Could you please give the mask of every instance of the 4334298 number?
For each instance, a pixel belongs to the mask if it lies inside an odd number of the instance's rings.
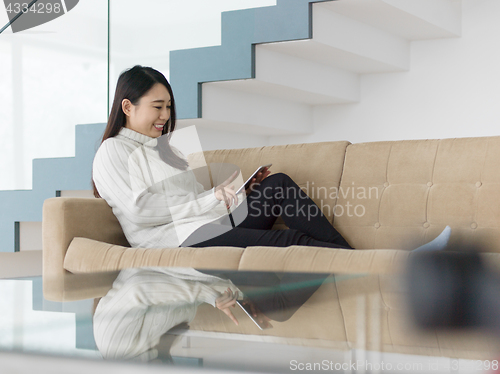
[[[30,12],[39,14],[44,13],[59,13],[63,11],[60,3],[54,3],[56,4],[48,3],[36,3],[28,9],[28,3],[9,3],[6,8],[7,13],[13,13],[17,14],[21,12],[24,13]]]

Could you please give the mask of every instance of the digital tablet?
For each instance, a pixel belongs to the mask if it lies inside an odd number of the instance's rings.
[[[247,180],[236,192],[236,194],[238,194],[244,189],[246,190],[249,186],[252,179],[253,178],[254,178],[256,174],[264,168],[272,166],[272,164],[268,164],[266,165],[260,166],[260,167],[255,170],[255,171]]]
[[[273,328],[273,327],[267,320],[263,320],[262,323],[261,323],[252,316],[252,313],[250,308],[248,305],[244,305],[242,304],[242,300],[236,300],[236,302],[250,318],[261,330]]]

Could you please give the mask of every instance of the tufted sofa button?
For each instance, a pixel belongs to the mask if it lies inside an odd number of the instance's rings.
[[[476,229],[478,227],[477,223],[473,222],[472,224],[471,222],[471,227],[472,229]]]
[[[430,187],[434,184],[431,182],[427,182],[427,186]]]
[[[482,183],[480,182],[478,182],[475,184],[477,188],[481,187],[482,185]]]
[[[389,185],[389,184],[390,183],[386,182],[382,185],[387,188]]]
[[[423,225],[424,228],[429,228],[430,227],[430,223],[429,222],[425,222]]]
[[[376,222],[378,223],[375,223],[374,227],[377,228],[379,228],[381,226],[380,223]]]

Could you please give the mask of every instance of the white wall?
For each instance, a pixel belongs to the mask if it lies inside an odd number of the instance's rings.
[[[463,0],[462,34],[460,38],[411,42],[411,63],[409,72],[361,75],[361,98],[358,104],[316,106],[314,110],[314,134],[307,136],[274,137],[269,140],[271,144],[314,142],[329,140],[348,140],[352,142],[410,139],[466,137],[500,135],[500,0]]]

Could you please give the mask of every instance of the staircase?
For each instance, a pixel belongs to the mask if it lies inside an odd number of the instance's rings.
[[[279,0],[272,13],[266,8],[223,13],[222,22],[222,45],[218,47],[202,48],[172,52],[170,58],[172,83],[175,92],[181,126],[193,125],[217,131],[236,132],[266,137],[311,134],[313,130],[313,106],[330,105],[360,102],[361,94],[360,75],[406,71],[410,69],[411,41],[459,37],[461,28],[461,0],[344,0],[315,2]],[[284,21],[278,16],[285,14],[290,18]],[[233,35],[245,35],[236,41]]]
[[[221,46],[172,51],[170,57],[170,80],[174,89],[180,128],[192,125],[229,138],[238,134],[260,139],[261,145],[267,145],[271,137],[295,136],[299,139],[314,132],[313,110],[316,106],[355,103],[364,100],[360,77],[365,74],[398,73],[409,71],[412,41],[460,37],[461,28],[461,0],[338,0],[334,1],[278,0],[275,6],[226,12],[221,15]],[[90,179],[92,161],[104,129],[105,124],[76,125],[76,150],[74,158],[33,159],[33,190],[0,191],[0,251],[18,251],[20,247],[20,222],[41,221],[43,200],[60,195],[60,191],[91,189]],[[231,148],[231,143],[225,142],[225,148]]]

